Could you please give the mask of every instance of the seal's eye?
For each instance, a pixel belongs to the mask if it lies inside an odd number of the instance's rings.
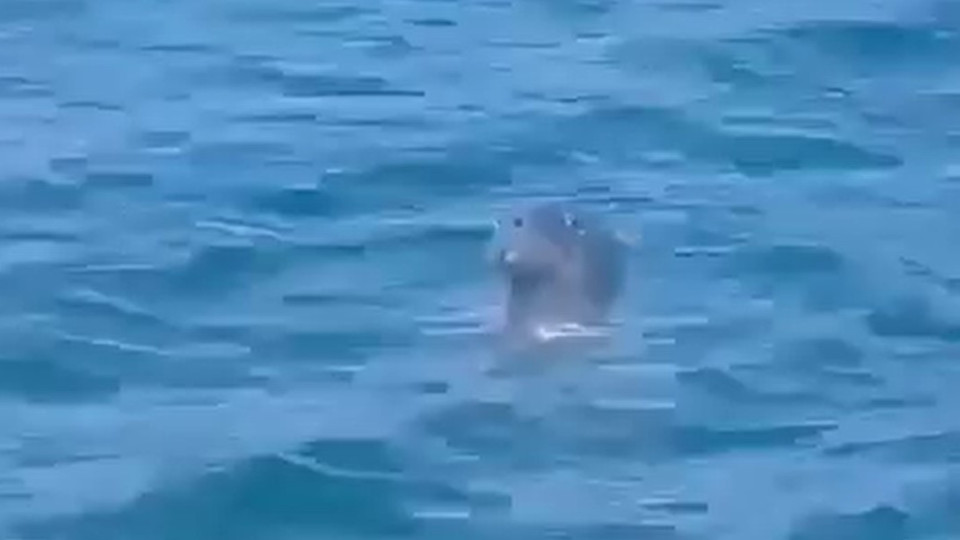
[[[569,214],[565,214],[564,217],[565,223],[567,227],[575,228],[579,228],[579,223],[575,216]]]
[[[523,226],[524,225],[524,221],[522,217],[515,217],[513,220],[513,225],[518,228]]]

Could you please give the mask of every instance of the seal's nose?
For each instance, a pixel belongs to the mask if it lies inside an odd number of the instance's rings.
[[[514,270],[519,262],[519,254],[515,249],[505,248],[499,248],[494,250],[490,253],[493,264],[500,267],[504,270],[510,271]]]

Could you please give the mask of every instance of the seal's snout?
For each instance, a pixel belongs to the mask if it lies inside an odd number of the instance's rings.
[[[515,265],[519,260],[519,254],[516,250],[510,249],[504,249],[500,251],[499,258],[500,262],[504,265],[509,267]]]
[[[504,247],[506,248],[497,249],[493,257],[495,265],[499,267],[504,271],[510,273],[518,272],[521,261],[521,254],[515,249]]]

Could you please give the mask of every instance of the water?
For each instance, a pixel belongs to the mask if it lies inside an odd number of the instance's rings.
[[[344,2],[135,0],[5,0],[0,7],[0,520],[2,537],[24,539],[576,538],[777,539],[944,539],[960,537],[960,420],[958,204],[959,200],[960,10],[951,1],[905,0],[831,2],[542,0]],[[610,339],[546,349],[538,356],[506,355],[483,328],[497,307],[497,289],[481,258],[492,218],[512,202],[537,197],[567,197],[602,213],[640,243],[631,251],[631,278]]]

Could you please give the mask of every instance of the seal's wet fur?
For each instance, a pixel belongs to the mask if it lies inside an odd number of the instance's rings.
[[[625,280],[626,244],[597,217],[561,203],[543,203],[521,208],[499,221],[489,248],[489,256],[496,270],[505,280],[507,294],[505,320],[506,331],[527,334],[534,333],[547,326],[602,324],[623,288]]]

